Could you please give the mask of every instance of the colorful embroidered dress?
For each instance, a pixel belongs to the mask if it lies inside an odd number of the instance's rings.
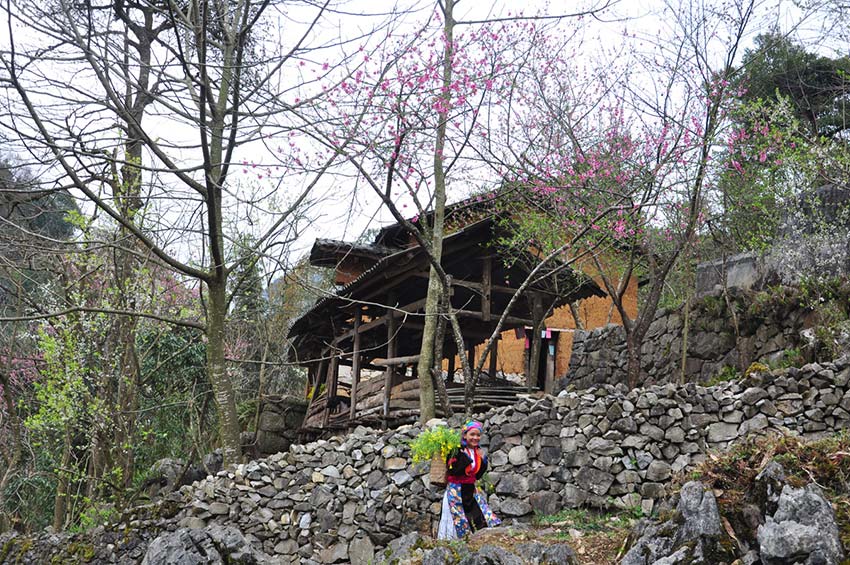
[[[482,477],[487,469],[487,457],[482,457],[479,449],[467,446],[450,455],[447,462],[447,486],[443,501],[441,519],[438,535],[438,539],[448,539],[461,538],[481,528],[498,526],[501,522],[491,511],[481,488],[476,485],[476,480]]]

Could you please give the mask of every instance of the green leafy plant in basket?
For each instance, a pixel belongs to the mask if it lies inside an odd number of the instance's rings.
[[[452,451],[460,447],[460,432],[443,426],[438,426],[422,432],[414,439],[410,443],[411,456],[414,463],[433,460],[434,456],[438,456],[444,461]]]

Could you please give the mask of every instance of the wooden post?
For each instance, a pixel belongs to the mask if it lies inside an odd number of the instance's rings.
[[[361,366],[360,352],[361,342],[360,328],[361,322],[361,310],[359,306],[355,309],[354,324],[354,328],[352,360],[352,367],[351,372],[352,378],[350,394],[350,420],[354,420],[356,412],[357,392],[360,378]]]
[[[455,364],[456,354],[452,354],[448,357],[447,376],[447,383],[454,383],[454,376],[456,368]]]
[[[391,310],[388,310],[387,314],[388,318],[387,323],[388,332],[387,337],[387,351],[386,358],[393,358],[396,354],[396,328],[397,322]],[[384,417],[384,425],[386,428],[389,409],[390,398],[393,382],[394,366],[387,366],[385,371],[383,415]]]
[[[476,364],[475,346],[474,342],[468,342],[467,347],[467,352],[468,364],[471,371],[474,371]],[[474,375],[470,375],[470,378],[474,378]]]
[[[312,388],[316,379],[316,365],[311,363],[308,367],[308,373],[307,377],[305,394],[305,398],[310,395],[311,386]]]
[[[329,364],[328,371],[326,391],[326,401],[322,427],[324,428],[328,426],[330,413],[330,406],[332,398],[336,396],[337,389],[338,371],[339,366],[338,359],[338,355],[335,354],[331,359]]]
[[[541,336],[542,326],[544,321],[543,316],[543,311],[542,298],[539,294],[535,293],[531,296],[532,308],[532,330],[533,334],[532,337],[528,363],[529,369],[526,377],[528,389],[539,384],[539,380],[540,365],[539,361],[540,355],[540,348],[542,344]]]
[[[313,387],[313,391],[312,395],[311,402],[316,400],[319,394],[319,388],[324,382],[327,373],[328,363],[328,359],[322,359],[318,363],[315,375],[315,382]],[[322,356],[324,356],[326,352],[322,351]]]
[[[492,286],[492,258],[488,256],[483,259],[482,282],[482,317],[483,321],[488,322],[491,320],[491,308]]]
[[[495,378],[497,369],[497,360],[499,339],[498,337],[494,341],[491,348],[489,362],[489,373],[491,378]]]

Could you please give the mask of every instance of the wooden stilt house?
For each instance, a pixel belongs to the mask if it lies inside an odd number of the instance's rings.
[[[394,426],[418,419],[419,389],[415,371],[420,351],[430,264],[424,251],[412,242],[402,226],[396,225],[383,229],[371,245],[317,239],[310,256],[311,264],[335,269],[337,285],[343,285],[334,296],[323,298],[293,325],[291,359],[308,369],[309,380],[307,393],[310,403],[302,431],[313,434],[349,428],[360,424]],[[491,215],[454,228],[444,239],[442,266],[451,277],[450,301],[457,314],[467,350],[471,352],[491,335],[511,298],[528,275],[530,263],[499,252],[501,224]],[[537,327],[547,311],[570,302],[604,294],[591,279],[561,263],[547,268],[514,304],[501,330],[523,335],[527,328]],[[518,394],[552,386],[545,364],[523,384],[496,378],[498,341],[477,387],[476,406],[477,410],[515,402]],[[447,331],[442,350],[450,403],[455,410],[463,409],[463,385],[454,381],[457,348],[451,331]],[[542,338],[538,335],[528,335],[529,344]]]

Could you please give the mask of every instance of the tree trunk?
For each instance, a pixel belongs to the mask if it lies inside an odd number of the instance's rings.
[[[635,332],[629,332],[626,339],[627,351],[627,384],[630,389],[634,389],[639,385],[641,378],[641,356],[642,336],[635,335]]]
[[[11,527],[11,521],[5,512],[6,504],[4,495],[7,485],[16,472],[23,453],[21,430],[16,405],[13,399],[8,376],[4,371],[0,371],[0,385],[3,391],[3,398],[6,409],[9,427],[11,431],[11,444],[8,455],[6,468],[0,477],[0,535]]]
[[[433,379],[437,395],[444,411],[446,417],[452,416],[453,412],[447,394],[446,385],[442,375],[442,365],[445,337],[445,332],[447,320],[444,315],[439,316],[435,340],[435,350],[433,370]],[[442,302],[444,311],[445,307],[446,297],[444,296]]]
[[[227,302],[224,282],[215,281],[208,284],[209,298],[207,308],[208,329],[207,334],[207,371],[218,409],[220,440],[223,457],[225,465],[232,465],[238,462],[241,455],[240,430],[233,387],[227,372],[225,353],[225,326]]]
[[[72,448],[70,430],[66,429],[64,435],[63,451],[60,466],[56,471],[57,477],[57,485],[54,504],[54,513],[52,525],[54,532],[60,532],[64,527],[67,515],[69,490],[69,477],[68,470],[70,465]]]
[[[439,118],[434,149],[434,210],[431,237],[431,253],[438,264],[441,260],[444,230],[444,218],[446,198],[446,184],[444,160],[448,114],[451,97],[453,46],[453,11],[455,0],[446,0],[444,6],[445,46],[443,64],[443,102],[438,113]],[[429,273],[429,282],[425,308],[425,324],[417,370],[420,386],[420,418],[424,423],[435,416],[435,405],[434,388],[432,382],[432,369],[434,361],[434,340],[436,333],[437,320],[443,283],[433,265]]]
[[[440,296],[442,288],[436,271],[432,266],[430,274],[425,310],[425,317],[419,361],[417,367],[417,371],[420,387],[420,419],[423,423],[435,417],[436,413],[434,389],[431,370],[434,364],[435,340],[437,331]],[[436,248],[435,254],[439,260],[442,251]],[[440,248],[442,245],[442,238],[440,238]]]
[[[680,384],[684,384],[687,378],[686,371],[690,322],[691,295],[689,291],[684,304],[684,323],[681,350],[681,359]]]

